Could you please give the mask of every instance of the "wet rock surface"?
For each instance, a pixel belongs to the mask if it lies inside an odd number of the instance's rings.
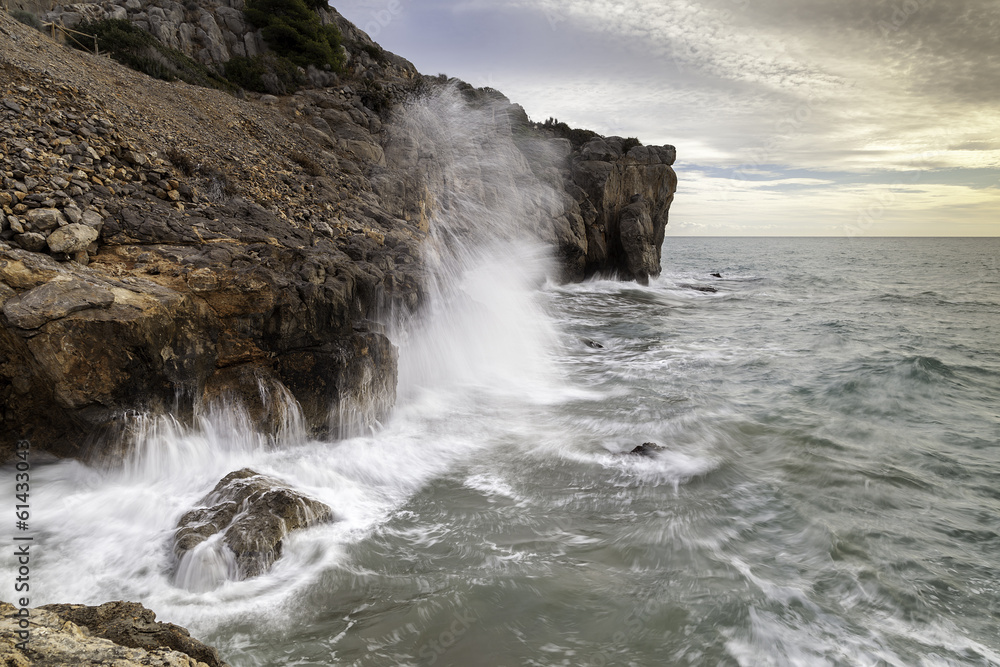
[[[629,455],[642,456],[648,457],[652,456],[656,453],[665,450],[665,447],[653,442],[647,442],[635,447],[629,451]]]
[[[243,469],[226,475],[199,504],[203,506],[187,513],[180,519],[174,538],[174,552],[178,562],[177,574],[180,585],[190,587],[196,583],[187,576],[190,567],[199,567],[192,563],[192,551],[215,535],[221,535],[221,543],[231,552],[233,571],[227,573],[229,579],[240,580],[257,576],[267,571],[282,554],[282,541],[291,532],[333,520],[333,512],[328,506],[304,495],[278,480],[258,473],[250,469]]]

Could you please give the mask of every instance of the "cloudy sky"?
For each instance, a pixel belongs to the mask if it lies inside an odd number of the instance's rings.
[[[524,107],[534,121],[554,117],[573,126],[677,147],[680,185],[667,234],[737,235],[1000,236],[1000,3],[996,0],[350,0],[330,3],[386,48],[411,60],[422,73],[455,75],[477,86],[493,86]]]

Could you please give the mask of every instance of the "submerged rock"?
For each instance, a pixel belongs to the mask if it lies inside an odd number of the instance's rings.
[[[226,475],[200,503],[203,507],[189,511],[180,519],[174,538],[174,552],[178,560],[174,581],[181,587],[194,591],[209,590],[227,580],[242,580],[264,574],[282,554],[283,539],[290,532],[333,520],[333,512],[327,505],[307,497],[278,480],[245,468]]]
[[[708,293],[717,293],[718,289],[714,287],[710,286],[699,285],[691,284],[682,284],[679,286],[689,289],[701,292]]]
[[[109,602],[98,606],[55,604],[28,610],[31,627],[30,640],[20,647],[18,609],[7,603],[0,603],[0,664],[21,666],[34,665],[104,665],[118,667],[228,667],[216,650],[191,637],[187,630],[175,624],[156,622],[155,613],[140,604],[131,602]]]
[[[643,456],[651,456],[657,452],[664,451],[665,447],[653,442],[648,442],[638,446],[637,446],[629,452],[630,455]]]

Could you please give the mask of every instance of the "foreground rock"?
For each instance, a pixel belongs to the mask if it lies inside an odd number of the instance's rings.
[[[200,504],[204,506],[186,513],[180,520],[174,538],[174,552],[178,560],[176,579],[178,585],[191,590],[209,589],[221,583],[220,579],[241,580],[257,576],[267,571],[282,554],[282,541],[290,532],[333,520],[333,512],[327,505],[305,496],[277,480],[247,468],[226,475]],[[224,573],[217,568],[221,563],[227,567]]]
[[[192,638],[187,630],[174,624],[156,622],[154,613],[139,604],[130,602],[110,602],[96,607],[77,605],[48,605],[29,610],[30,638],[22,649],[16,646],[23,638],[19,636],[17,609],[8,603],[0,603],[0,664],[12,667],[27,667],[31,665],[104,665],[110,667],[228,667],[215,649]]]

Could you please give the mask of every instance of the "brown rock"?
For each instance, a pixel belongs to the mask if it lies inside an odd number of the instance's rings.
[[[48,246],[53,253],[59,253],[72,254],[86,250],[88,246],[98,238],[99,234],[98,230],[86,224],[69,224],[52,232],[46,239]]]
[[[193,638],[185,628],[169,623],[157,622],[155,613],[138,603],[119,601],[95,606],[60,604],[45,605],[38,608],[52,613],[65,621],[87,629],[92,636],[107,639],[118,645],[150,652],[167,649],[184,654],[196,661],[212,667],[228,667],[220,657],[217,650]]]

